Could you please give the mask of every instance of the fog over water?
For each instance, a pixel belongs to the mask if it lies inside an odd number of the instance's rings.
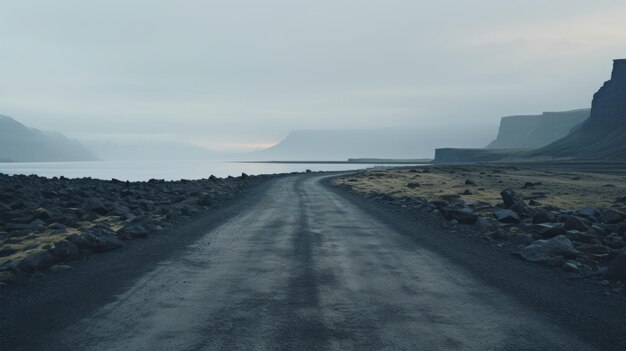
[[[499,1],[325,0],[304,2],[281,0],[255,1],[169,1],[139,0],[133,1],[35,0],[31,1],[5,1],[0,4],[0,55],[4,58],[0,70],[0,113],[14,117],[24,124],[46,130],[56,130],[86,142],[152,140],[195,144],[220,152],[245,152],[274,145],[294,130],[325,129],[429,128],[442,137],[430,147],[447,146],[462,136],[466,147],[485,146],[495,134],[500,116],[589,107],[592,94],[607,76],[606,66],[612,58],[626,56],[626,4],[622,1],[594,1],[570,0],[507,2]]]

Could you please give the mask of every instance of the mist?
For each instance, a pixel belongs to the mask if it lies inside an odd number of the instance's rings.
[[[0,54],[6,63],[0,66],[0,75],[7,84],[0,86],[0,113],[11,116],[28,126],[59,131],[82,141],[107,140],[113,143],[134,138],[148,145],[158,142],[188,144],[226,154],[250,152],[275,145],[296,130],[338,130],[393,128],[432,131],[451,142],[441,143],[435,140],[414,153],[418,157],[429,155],[433,147],[454,145],[454,140],[467,139],[466,146],[484,146],[493,139],[501,116],[566,110],[589,106],[593,92],[606,76],[606,59],[623,56],[626,46],[626,5],[618,1],[530,1],[510,3],[492,0],[478,2],[450,1],[428,2],[402,1],[322,1],[308,2],[276,1],[182,1],[123,1],[91,2],[67,0],[61,1],[3,2],[0,6]]]

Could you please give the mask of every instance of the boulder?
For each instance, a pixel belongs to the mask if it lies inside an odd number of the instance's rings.
[[[538,240],[525,247],[518,251],[519,255],[526,260],[534,262],[539,262],[548,263],[560,257],[575,257],[578,252],[577,251],[571,241],[566,237],[562,235],[546,240]]]
[[[75,259],[80,256],[80,252],[78,247],[67,240],[62,240],[57,242],[52,252],[53,255],[61,260]]]
[[[117,232],[117,236],[124,239],[141,238],[145,238],[148,236],[149,232],[143,225],[139,224],[131,224],[122,228]]]
[[[593,234],[588,232],[580,232],[575,230],[571,230],[566,232],[566,235],[570,240],[579,242],[588,243],[595,243],[595,244],[599,243],[598,239],[597,239],[596,235]]]
[[[542,209],[538,209],[535,213],[532,218],[532,223],[534,224],[538,224],[554,222],[556,219],[554,215],[550,212],[546,210]]]
[[[102,201],[96,198],[90,198],[85,201],[83,207],[89,211],[93,212],[100,215],[105,215],[109,212],[108,210]]]
[[[575,213],[579,216],[584,217],[588,219],[594,218],[598,218],[600,217],[602,213],[600,209],[592,207],[588,207],[586,208],[582,208]]]
[[[45,220],[51,217],[49,213],[46,209],[42,208],[38,208],[34,210],[32,214],[37,218],[41,220]]]
[[[574,260],[567,260],[562,266],[561,268],[566,271],[569,272],[580,273],[581,269],[581,264],[578,262]]]
[[[599,244],[584,243],[586,244],[577,245],[577,250],[582,252],[600,255],[608,254],[610,250],[609,249],[609,248],[603,245]]]
[[[429,204],[430,204],[435,207],[435,208],[440,209],[444,207],[448,206],[448,202],[441,200],[434,200],[429,202]]]
[[[569,215],[570,216],[565,216],[565,220],[564,227],[567,230],[576,230],[581,232],[585,232],[589,230],[589,228],[585,220],[584,220],[580,217]]]
[[[499,209],[493,212],[495,217],[499,222],[513,224],[519,223],[522,221],[521,220],[518,214],[512,210],[506,209]]]
[[[197,201],[196,204],[200,206],[212,206],[214,203],[215,202],[211,194],[205,193],[203,193]]]
[[[551,238],[562,235],[565,235],[567,231],[565,229],[561,224],[549,223],[543,223],[545,224],[540,224],[532,226],[532,231],[537,234],[544,238]]]
[[[43,251],[30,255],[24,258],[17,264],[17,268],[22,271],[28,273],[32,273],[36,271],[41,271],[46,269],[52,266],[56,262],[55,257],[51,255],[48,251]]]
[[[626,246],[626,243],[622,237],[615,234],[614,235],[608,236],[603,239],[603,244],[612,249],[620,249]]]
[[[530,216],[530,210],[528,206],[520,196],[511,189],[508,188],[503,190],[500,194],[502,198],[503,202],[503,207],[506,209],[510,209],[514,211],[521,216]]]
[[[626,281],[626,253],[621,253],[615,257],[610,263],[606,272],[605,277],[610,280],[619,280]]]
[[[621,222],[626,216],[624,213],[613,209],[609,209],[602,212],[601,219],[602,223],[609,224],[616,224]]]
[[[87,230],[81,235],[71,235],[66,239],[79,248],[96,252],[106,252],[121,247],[122,243],[118,238],[115,233],[107,228],[99,226],[97,226]]]
[[[444,195],[439,195],[439,199],[451,204],[456,202],[460,200],[462,200],[460,195],[456,194],[442,194]]]
[[[470,208],[464,207],[466,208],[459,208],[448,206],[440,209],[443,217],[448,220],[456,220],[461,223],[472,224],[476,223],[478,219],[478,215],[474,213],[474,211]]]

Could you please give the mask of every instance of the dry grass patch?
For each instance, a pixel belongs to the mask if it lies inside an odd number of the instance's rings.
[[[404,169],[367,170],[353,176],[344,177],[333,180],[336,185],[349,185],[354,190],[361,193],[384,193],[395,197],[412,196],[433,200],[448,194],[460,195],[465,201],[475,200],[486,201],[494,205],[501,202],[500,192],[506,188],[511,188],[525,197],[534,199],[543,205],[551,205],[567,209],[574,210],[588,206],[605,208],[612,206],[616,198],[626,196],[626,177],[624,173],[607,171],[597,172],[574,172],[520,168],[499,166],[436,166],[426,168]],[[418,183],[415,187],[407,186],[411,183]]]

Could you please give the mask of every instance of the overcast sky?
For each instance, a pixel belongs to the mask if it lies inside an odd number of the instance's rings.
[[[190,141],[220,150],[243,149],[277,142],[293,129],[405,127],[440,127],[442,132],[484,134],[480,130],[495,130],[500,116],[589,107],[592,95],[609,76],[613,58],[626,57],[626,5],[624,1],[579,0],[469,1],[367,0],[255,1],[61,0],[0,0],[0,114],[10,115],[29,126],[60,131],[77,138],[147,136]]]

